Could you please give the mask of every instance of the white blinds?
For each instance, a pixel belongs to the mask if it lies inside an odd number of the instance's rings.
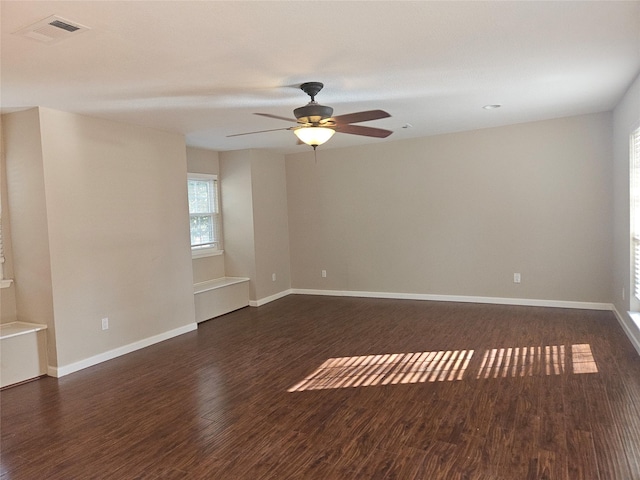
[[[191,238],[191,243],[192,249],[209,249],[214,248],[220,250],[222,247],[220,226],[221,220],[218,199],[218,186],[217,177],[213,175],[197,174],[189,174],[188,185]]]
[[[1,209],[0,212],[0,280],[4,280],[4,264],[5,260],[4,255],[4,250],[2,236],[2,228],[1,213]]]
[[[2,222],[0,217],[0,263],[4,263],[4,253],[2,237]]]
[[[631,195],[632,227],[633,269],[633,273],[634,291],[636,298],[640,300],[640,127],[632,133],[630,141],[631,171]]]

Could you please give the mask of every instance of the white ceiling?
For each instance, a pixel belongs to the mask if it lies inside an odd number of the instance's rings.
[[[231,134],[292,126],[288,122],[252,115],[261,112],[292,118],[292,110],[307,103],[309,98],[295,86],[306,81],[321,81],[326,85],[316,101],[333,107],[335,115],[373,109],[386,110],[393,116],[361,125],[395,130],[386,140],[337,133],[323,148],[365,144],[611,110],[640,71],[640,1],[507,2],[403,1],[1,1],[1,58],[0,99],[3,113],[36,105],[184,133],[189,145],[220,150],[267,148],[283,153],[303,151],[290,130],[227,138]],[[46,44],[14,34],[18,30],[54,14],[92,29],[54,44]],[[488,111],[481,108],[486,104],[502,104],[503,108]]]

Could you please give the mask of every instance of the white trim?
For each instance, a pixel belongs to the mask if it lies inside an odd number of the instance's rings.
[[[199,294],[211,290],[222,288],[239,283],[249,282],[251,278],[245,277],[222,277],[213,279],[193,284],[194,290],[194,294]]]
[[[636,350],[640,353],[640,332],[634,332],[633,328],[624,318],[612,304],[603,303],[509,298],[444,295],[348,291],[307,289],[289,289],[255,301],[250,301],[250,306],[255,307],[261,306],[291,294],[378,298],[423,300],[470,303],[480,303],[547,307],[612,311]],[[192,331],[197,330],[197,323],[193,323],[105,352],[71,364],[59,367],[48,366],[47,375],[54,377],[61,377],[163,341]],[[629,312],[629,322],[633,322],[630,316],[633,314]]]
[[[187,174],[187,178],[189,179],[206,180],[217,180],[218,178],[218,174],[198,173],[192,172],[188,172]]]
[[[150,337],[129,344],[85,359],[74,363],[58,367],[48,366],[47,375],[54,377],[61,377],[118,357],[186,333],[193,331],[197,329],[197,323],[190,323],[190,324]]]
[[[612,309],[619,323],[625,332],[626,335],[640,356],[640,314],[633,312],[626,312],[626,315],[621,314],[614,306]]]
[[[192,259],[216,256],[223,255],[224,251],[217,248],[206,248],[198,249],[192,247]]]
[[[17,321],[13,322],[7,323],[0,325],[0,339],[6,339],[22,335],[36,332],[48,329],[47,325],[43,324],[37,324],[28,322]]]
[[[256,300],[251,300],[248,304],[252,307],[258,307],[279,299],[289,295],[294,292],[290,289],[276,293],[270,296],[266,297]]]
[[[536,306],[561,308],[600,310],[612,310],[613,306],[609,303],[584,302],[534,299],[488,297],[447,295],[408,293],[374,292],[304,289],[292,289],[290,293],[297,294],[339,296],[355,297],[376,298],[403,299],[470,303],[494,304],[528,306]]]
[[[13,280],[11,279],[3,279],[1,280],[0,281],[0,288],[2,288],[2,289],[10,287],[13,282]]]

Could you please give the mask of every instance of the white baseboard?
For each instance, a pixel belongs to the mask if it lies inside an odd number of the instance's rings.
[[[584,302],[551,300],[511,298],[469,296],[425,294],[377,292],[349,291],[305,289],[292,289],[291,293],[295,294],[318,295],[375,298],[382,298],[437,301],[469,303],[499,304],[506,305],[535,306],[578,309],[601,310],[613,310],[613,305],[609,303]]]
[[[637,316],[638,314],[627,312],[625,314],[621,314],[614,306],[612,309],[619,323],[625,332],[626,335],[640,356],[640,331],[631,317],[632,315]]]
[[[622,315],[612,304],[606,303],[529,299],[490,297],[404,293],[350,291],[307,289],[289,289],[255,301],[250,301],[250,306],[258,307],[292,294],[352,297],[421,300],[468,303],[476,303],[547,307],[612,311],[636,350],[640,353],[640,333],[628,314]],[[197,323],[193,323],[96,355],[71,364],[56,367],[48,365],[47,374],[53,377],[61,377],[89,367],[112,359],[197,329]]]
[[[248,304],[252,307],[258,307],[276,300],[287,296],[293,292],[289,289],[284,291],[276,293],[276,294],[256,300],[251,300]]]
[[[366,292],[308,289],[292,289],[290,293],[297,294],[378,298],[408,299],[453,302],[532,306],[578,309],[612,311],[639,355],[640,355],[640,313],[634,313],[628,312],[624,315],[620,314],[613,304],[607,303],[549,300],[510,298],[445,295],[392,293],[382,292]],[[631,318],[633,314],[637,317],[635,321]]]
[[[197,323],[193,323],[138,341],[117,348],[85,359],[74,363],[57,367],[48,366],[47,375],[54,377],[61,377],[89,367],[112,359],[132,352],[169,339],[197,329]]]

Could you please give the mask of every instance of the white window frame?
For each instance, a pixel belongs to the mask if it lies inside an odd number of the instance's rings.
[[[2,230],[1,205],[0,207],[0,282],[4,282],[4,264],[5,260],[3,243]]]
[[[630,230],[631,236],[631,248],[632,252],[631,265],[631,279],[633,295],[633,303],[640,301],[640,124],[638,124],[632,132],[630,136],[629,153],[630,151],[630,198],[631,226]]]
[[[4,265],[5,261],[3,240],[2,231],[2,207],[0,203],[0,288],[7,288],[12,285],[13,279],[6,279],[4,275]]]
[[[188,173],[188,177],[187,181],[196,180],[212,182],[213,197],[214,201],[212,206],[212,210],[209,214],[212,218],[214,229],[214,236],[217,241],[213,244],[197,245],[191,244],[192,258],[199,258],[223,254],[222,235],[222,221],[220,205],[219,183],[217,175],[196,173]],[[191,217],[195,215],[202,215],[202,213],[197,214],[189,212],[189,224],[191,227]]]

